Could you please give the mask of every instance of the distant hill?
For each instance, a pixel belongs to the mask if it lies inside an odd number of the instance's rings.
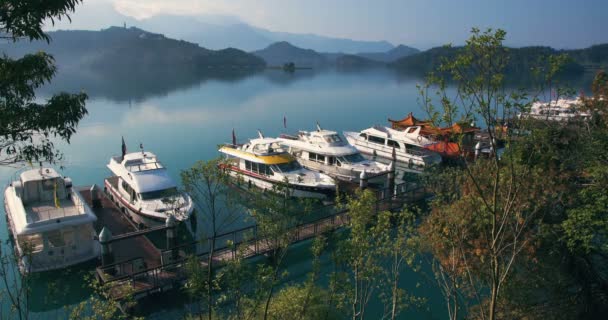
[[[358,52],[384,52],[395,47],[390,43],[386,41],[371,41],[355,40],[343,38],[337,38],[321,36],[313,34],[300,34],[270,31],[258,28],[253,28],[261,34],[274,41],[285,41],[302,48],[308,48],[320,52],[341,52],[351,54]]]
[[[363,57],[357,55],[353,55],[345,54],[347,55],[342,55],[336,58],[335,62],[335,66],[340,69],[353,69],[364,68],[381,67],[386,65],[385,63],[373,60]]]
[[[588,48],[583,49],[579,49],[569,50],[567,52],[574,60],[581,64],[586,65],[600,65],[605,67],[608,66],[608,44],[601,44],[597,45],[594,45]]]
[[[294,46],[287,42],[277,42],[261,50],[259,50],[251,53],[261,58],[270,66],[281,66],[286,63],[291,62],[295,63],[296,67],[304,67],[321,68],[329,65],[328,61],[325,56],[311,49],[304,49]]]
[[[389,50],[385,52],[369,52],[357,53],[357,55],[365,58],[381,62],[389,63],[397,60],[401,58],[409,56],[421,52],[418,49],[404,45],[400,45],[396,47]]]
[[[255,56],[237,49],[209,50],[189,42],[171,39],[159,34],[152,33],[133,27],[127,29],[120,27],[113,27],[99,31],[57,31],[48,33],[52,40],[49,45],[43,41],[21,41],[14,44],[10,43],[0,45],[0,50],[10,56],[21,56],[27,53],[43,50],[53,55],[60,69],[68,70],[85,68],[102,73],[116,73],[120,74],[138,72],[144,73],[179,72],[191,73],[216,68],[262,68],[266,65],[263,60]]]
[[[507,76],[514,77],[522,77],[531,76],[531,67],[549,63],[545,57],[564,53],[568,54],[574,60],[562,68],[562,75],[573,75],[582,74],[585,70],[585,65],[598,65],[602,64],[605,66],[608,62],[608,45],[598,45],[586,49],[568,50],[558,50],[548,47],[533,47],[509,48],[509,63],[507,64],[505,72]],[[423,75],[428,73],[437,69],[445,58],[449,59],[454,58],[463,47],[436,47],[419,53],[402,58],[390,64],[391,67],[403,72],[410,73],[416,75]]]

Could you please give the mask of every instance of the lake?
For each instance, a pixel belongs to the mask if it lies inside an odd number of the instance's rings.
[[[276,136],[283,132],[314,129],[317,122],[324,128],[338,131],[363,129],[375,124],[386,125],[388,118],[399,119],[411,112],[420,117],[426,117],[418,103],[419,95],[415,85],[423,80],[404,76],[382,69],[357,72],[327,71],[323,72],[301,71],[291,74],[276,70],[270,70],[251,75],[237,75],[220,79],[209,78],[184,80],[144,79],[140,82],[114,80],[106,81],[89,77],[60,77],[51,85],[40,90],[39,99],[59,90],[77,91],[81,89],[91,96],[87,102],[89,114],[81,123],[70,144],[59,144],[66,157],[61,162],[64,175],[70,176],[76,185],[102,184],[109,171],[105,166],[111,156],[121,153],[121,136],[125,139],[129,151],[139,150],[140,142],[147,151],[155,152],[177,181],[180,171],[190,167],[198,160],[207,160],[219,156],[216,145],[231,141],[231,132],[234,127],[239,143],[256,136],[258,128],[267,136]],[[37,318],[47,319],[64,318],[60,305],[76,303],[85,299],[91,292],[81,288],[83,275],[87,271],[85,267],[67,272],[59,271],[36,280],[33,296],[36,301],[31,308]],[[403,314],[401,318],[445,318],[445,307],[433,281],[409,271],[403,277],[403,282],[412,293],[429,297],[429,302],[421,308],[413,308]],[[289,281],[302,281],[310,268],[308,242],[294,247],[288,258]],[[163,302],[149,313],[150,318],[174,317],[180,315],[182,299],[157,299]],[[11,168],[0,168],[0,181],[7,183],[15,170]],[[6,220],[0,218],[0,239],[5,240],[7,236]],[[47,288],[48,281],[57,281],[55,291]],[[62,291],[68,293],[64,296],[60,295],[55,299],[48,299]],[[325,272],[329,273],[329,262],[325,261]],[[283,128],[283,117],[287,120],[287,129]]]

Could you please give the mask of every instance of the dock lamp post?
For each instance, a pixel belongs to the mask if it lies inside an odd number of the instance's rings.
[[[178,251],[175,249],[176,245],[176,230],[177,222],[174,216],[173,215],[169,215],[166,220],[165,223],[166,228],[167,249],[170,249],[171,251],[172,258],[176,260]]]
[[[112,235],[111,231],[104,226],[99,235],[99,241],[101,245],[101,252],[102,266],[106,266],[112,264],[114,260],[113,254],[111,246]]]
[[[368,178],[367,174],[365,170],[363,170],[360,175],[360,183],[359,185],[361,189],[366,189],[368,185]]]

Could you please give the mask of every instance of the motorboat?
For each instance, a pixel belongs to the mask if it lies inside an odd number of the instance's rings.
[[[168,217],[172,216],[179,222],[189,219],[194,209],[194,205],[190,196],[185,192],[180,192],[176,183],[171,177],[165,166],[160,162],[154,153],[142,149],[141,152],[127,153],[123,143],[123,154],[119,156],[113,156],[107,166],[114,176],[104,180],[105,188],[110,197],[119,207],[125,213],[141,228],[158,226],[165,223]]]
[[[72,188],[72,183],[71,179],[61,176],[54,168],[42,167],[38,169],[32,169],[21,172],[18,177],[7,186],[4,193],[4,203],[9,229],[15,241],[16,254],[19,259],[19,268],[22,273],[39,272],[63,268],[94,259],[99,257],[100,247],[94,227],[97,218],[80,194]]]
[[[248,184],[268,191],[277,190],[277,186],[284,185],[285,192],[294,197],[305,198],[316,198],[321,199],[335,195],[336,183],[330,176],[304,168],[296,160],[282,145],[280,139],[266,138],[260,133],[260,137],[241,145],[234,143],[221,146],[219,151],[226,156],[226,163],[222,165],[229,171],[230,175]]]
[[[386,127],[375,126],[358,132],[344,132],[347,141],[362,153],[387,160],[396,160],[397,164],[405,165],[410,169],[421,170],[431,165],[441,163],[441,157],[438,153],[425,149],[430,145],[436,143],[428,137],[420,134],[422,128],[418,126],[409,127],[404,130],[397,130]]]
[[[575,119],[586,119],[590,117],[590,114],[582,111],[580,109],[583,103],[580,98],[570,99],[561,98],[563,99],[552,100],[548,102],[542,102],[538,101],[533,103],[530,109],[530,112],[525,112],[518,114],[518,118],[528,118],[540,120],[559,121],[565,121]]]
[[[381,176],[389,172],[389,167],[382,163],[366,159],[361,154],[359,150],[346,142],[336,131],[326,130],[317,125],[317,131],[299,131],[297,135],[293,136],[284,134],[279,137],[281,145],[287,148],[288,152],[297,158],[298,162],[303,166],[309,169],[327,174],[337,179],[345,181],[358,181],[363,171],[365,171],[367,176],[371,179],[377,176]]]

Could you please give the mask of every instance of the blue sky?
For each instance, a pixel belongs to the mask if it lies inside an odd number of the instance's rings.
[[[99,29],[116,22],[116,13],[140,19],[160,14],[220,16],[224,22],[242,21],[255,26],[271,30],[298,33],[307,33],[364,40],[387,40],[395,44],[401,43],[422,48],[427,48],[448,43],[461,44],[468,36],[471,26],[504,28],[508,32],[507,44],[514,46],[537,45],[547,45],[559,48],[578,48],[608,41],[608,0],[453,0],[228,0],[86,0],[76,10],[73,24],[60,23],[56,28]]]

